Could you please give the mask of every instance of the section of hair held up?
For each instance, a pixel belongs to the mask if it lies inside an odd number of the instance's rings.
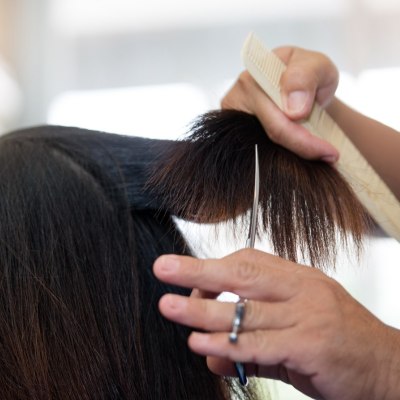
[[[371,221],[350,187],[335,168],[323,162],[305,160],[271,141],[256,117],[243,112],[230,110],[208,112],[196,119],[187,138],[174,143],[166,153],[160,157],[160,161],[152,173],[148,184],[167,210],[184,219],[206,223],[230,220],[242,216],[252,207],[254,186],[254,145],[258,144],[260,168],[260,224],[258,232],[260,238],[269,239],[276,254],[294,261],[306,259],[313,265],[322,268],[333,265],[340,246],[348,248],[351,242],[359,251],[363,234],[368,230]]]

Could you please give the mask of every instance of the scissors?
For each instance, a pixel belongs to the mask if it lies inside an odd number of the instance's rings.
[[[254,192],[253,205],[251,211],[250,223],[248,235],[246,242],[246,248],[254,248],[255,244],[256,231],[258,214],[259,196],[259,186],[260,182],[259,173],[259,167],[258,148],[255,144],[255,171]],[[242,386],[247,386],[248,382],[248,379],[246,375],[245,368],[244,364],[240,362],[235,362],[235,366],[236,372],[240,382]],[[233,342],[237,342],[237,331],[240,327],[240,323],[244,313],[244,306],[246,299],[239,298],[237,305],[242,305],[239,307],[237,307],[235,320],[237,320],[237,330],[235,330],[236,338],[235,340],[230,340]]]

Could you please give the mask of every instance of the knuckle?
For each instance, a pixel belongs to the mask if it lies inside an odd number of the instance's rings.
[[[272,126],[271,126],[268,132],[268,135],[270,139],[274,142],[278,144],[281,144],[285,136],[285,132],[284,127],[280,124],[276,124]]]
[[[247,71],[243,71],[239,76],[234,84],[222,99],[220,103],[222,109],[232,109],[241,110],[252,114],[254,90],[256,86],[255,82],[251,76]]]
[[[207,301],[199,301],[197,305],[198,309],[197,309],[199,317],[198,320],[198,327],[201,329],[206,329],[208,325],[209,323],[210,325],[211,320],[210,309],[209,305]]]
[[[242,248],[244,249],[241,249],[236,252],[235,253],[239,259],[244,260],[253,260],[254,258],[254,249],[246,248]]]
[[[289,62],[294,52],[298,50],[298,48],[293,46],[281,46],[273,49],[273,52],[286,64]]]
[[[317,71],[313,68],[308,67],[308,68],[303,65],[294,64],[289,67],[286,72],[282,77],[282,85],[289,88],[291,90],[301,90],[314,91],[318,83],[318,78]]]
[[[258,280],[260,276],[260,271],[258,267],[253,263],[248,261],[240,261],[237,266],[237,268],[235,272],[239,280],[245,284],[251,285],[252,284]]]
[[[252,285],[258,281],[262,275],[262,270],[258,264],[254,261],[252,251],[248,249],[244,249],[239,252],[239,258],[235,264],[235,268],[232,269],[232,272],[235,276],[237,282],[242,286],[247,286]]]
[[[192,268],[195,272],[200,273],[204,270],[205,262],[206,262],[205,259],[200,258],[196,258],[194,262],[193,268]]]
[[[250,86],[251,88],[252,83],[252,79],[253,79],[250,74],[247,70],[245,70],[240,73],[240,74],[237,81],[238,86],[244,90],[245,91],[247,91]]]
[[[332,279],[326,278],[328,279],[322,279],[318,280],[318,286],[319,290],[327,296],[334,297],[336,297],[335,293],[338,291],[339,285],[337,282]]]
[[[204,318],[208,317],[209,309],[208,302],[203,300],[199,300],[193,303],[196,304],[197,304],[198,310],[200,315]]]
[[[322,65],[326,68],[328,68],[332,70],[333,71],[337,71],[337,68],[333,62],[328,56],[323,53],[316,51],[318,52],[314,52],[316,58],[319,62],[321,66]]]
[[[259,302],[251,301],[247,301],[246,304],[245,313],[244,317],[243,324],[244,329],[257,329],[261,327],[262,320],[262,316],[264,315],[262,308]]]

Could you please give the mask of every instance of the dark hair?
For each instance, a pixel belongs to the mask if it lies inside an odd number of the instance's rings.
[[[204,359],[189,350],[186,343],[189,329],[170,322],[161,317],[157,308],[158,299],[167,291],[189,295],[188,290],[170,286],[157,281],[152,275],[152,263],[162,253],[188,254],[189,250],[169,214],[156,212],[156,207],[140,189],[143,185],[153,141],[59,127],[39,127],[13,133],[0,139],[0,391],[2,399],[229,399],[229,392],[236,392],[245,399],[253,396],[209,372]],[[156,148],[164,147],[168,142],[156,142]]]
[[[229,399],[234,393],[241,398],[252,399],[257,397],[252,389],[247,391],[210,373],[203,358],[192,353],[186,345],[189,329],[162,319],[157,308],[158,299],[167,291],[189,295],[188,290],[162,284],[153,277],[151,268],[154,260],[163,253],[189,254],[189,250],[170,215],[206,222],[215,222],[240,216],[251,207],[254,176],[254,143],[259,145],[261,181],[262,232],[269,232],[277,254],[296,260],[299,254],[308,256],[314,265],[325,266],[334,258],[338,233],[345,245],[349,234],[358,246],[368,222],[366,214],[350,189],[335,169],[323,163],[303,160],[270,141],[255,117],[235,111],[209,112],[195,123],[191,138],[180,142],[154,141],[60,127],[41,127],[15,132],[0,139],[0,391],[2,399]]]
[[[262,225],[259,231],[259,237],[269,236],[276,254],[294,261],[307,259],[312,265],[324,268],[334,265],[339,245],[346,247],[351,243],[360,251],[363,236],[369,229],[371,220],[352,190],[336,169],[324,162],[305,160],[271,141],[256,117],[243,112],[232,110],[218,110],[202,115],[195,121],[188,137],[175,145],[160,158],[159,164],[155,167],[148,185],[166,209],[183,218],[203,222],[212,222],[236,218],[244,214],[252,206],[254,181],[254,148],[257,143],[260,162],[260,198]]]

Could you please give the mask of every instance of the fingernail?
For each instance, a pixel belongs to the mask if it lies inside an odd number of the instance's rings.
[[[336,161],[337,163],[338,157],[334,155],[328,155],[323,157],[322,156],[321,161],[322,161],[326,162],[330,164],[334,164]]]
[[[174,295],[165,295],[164,302],[165,305],[171,310],[183,310],[187,303],[187,299],[180,296]]]
[[[162,255],[157,261],[158,267],[159,267],[161,271],[165,272],[169,272],[169,273],[177,271],[179,267],[180,263],[179,257],[174,255]]]
[[[299,113],[303,110],[306,105],[306,104],[308,97],[308,93],[304,91],[293,91],[288,95],[286,103],[286,110],[291,113],[296,114],[294,113]]]
[[[208,343],[210,339],[210,334],[205,333],[201,333],[195,331],[190,334],[191,340],[196,342],[197,345],[204,345]]]

